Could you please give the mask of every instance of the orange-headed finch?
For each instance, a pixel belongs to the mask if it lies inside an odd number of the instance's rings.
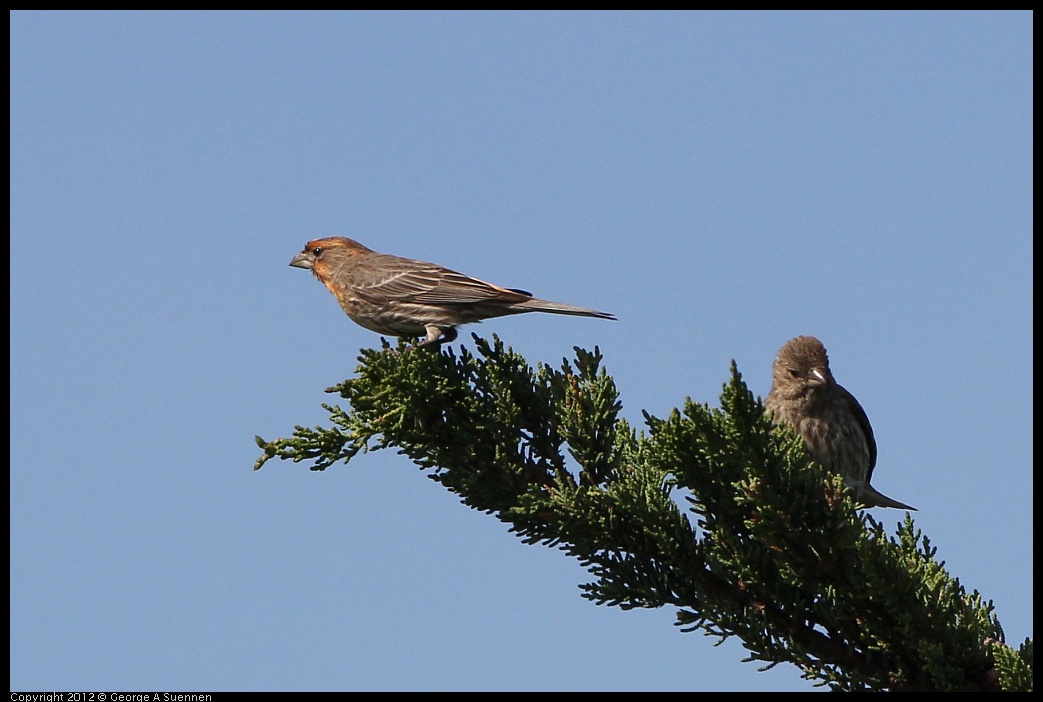
[[[424,336],[423,344],[450,342],[456,338],[458,325],[480,321],[484,319],[529,312],[541,312],[615,319],[611,314],[536,298],[524,290],[503,288],[434,264],[376,252],[349,238],[331,237],[311,241],[290,262],[291,266],[308,269],[332,292],[347,315],[358,324],[377,333],[393,336]]]
[[[885,496],[869,485],[877,458],[877,447],[868,417],[854,396],[835,381],[830,370],[826,349],[818,339],[808,336],[800,336],[789,341],[781,348],[774,363],[772,387],[764,403],[766,411],[774,414],[773,422],[790,424],[803,439],[811,457],[828,470],[841,474],[857,501],[869,507],[890,507],[910,510],[914,508]]]

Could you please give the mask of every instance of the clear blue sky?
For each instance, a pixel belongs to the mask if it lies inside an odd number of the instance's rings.
[[[377,345],[380,337],[349,322],[321,284],[287,263],[309,238],[346,234],[380,251],[429,260],[542,297],[614,312],[619,322],[541,315],[506,318],[462,329],[500,337],[531,360],[558,364],[575,346],[600,346],[632,424],[695,399],[716,405],[733,358],[755,394],[766,395],[776,349],[799,333],[823,339],[837,379],[861,399],[881,446],[874,485],[920,508],[915,520],[961,584],[993,601],[1011,644],[1032,635],[1032,15],[1024,13],[15,13],[11,19],[11,684],[17,690],[812,690],[791,665],[760,673],[740,646],[678,631],[672,610],[624,612],[581,599],[582,568],[557,550],[523,545],[492,517],[471,511],[395,452],[377,452],[319,473],[276,460],[255,473],[255,433],[271,439],[325,421],[323,389],[353,375],[359,348]],[[875,510],[893,528],[904,513]]]

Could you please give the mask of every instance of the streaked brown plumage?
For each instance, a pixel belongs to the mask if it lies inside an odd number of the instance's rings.
[[[524,290],[503,288],[434,264],[376,252],[349,238],[329,237],[308,242],[303,251],[292,259],[290,266],[308,269],[332,292],[347,315],[366,329],[390,336],[424,336],[423,344],[452,342],[457,336],[456,326],[495,317],[531,312],[545,312],[615,320],[612,314],[536,298]]]
[[[877,447],[868,417],[854,396],[836,382],[830,371],[826,350],[818,338],[802,335],[789,341],[780,350],[774,363],[772,388],[765,400],[765,410],[774,413],[774,423],[787,422],[803,439],[810,455],[826,469],[842,475],[857,501],[869,507],[890,507],[910,510],[914,508],[885,496],[870,485],[877,457]]]

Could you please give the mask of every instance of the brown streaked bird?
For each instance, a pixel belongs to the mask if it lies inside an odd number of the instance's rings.
[[[870,485],[877,457],[877,448],[872,428],[865,412],[854,396],[836,382],[830,370],[826,349],[818,339],[810,336],[799,336],[787,342],[780,350],[774,363],[772,387],[764,402],[765,410],[774,414],[773,420],[776,424],[783,422],[790,424],[803,439],[811,457],[828,470],[841,474],[857,501],[869,507],[888,507],[911,510],[915,508],[885,496]]]
[[[535,298],[527,291],[501,287],[457,272],[435,264],[376,252],[349,238],[329,237],[308,242],[303,250],[291,260],[289,265],[310,270],[333,294],[346,314],[356,323],[369,330],[391,336],[425,336],[420,345],[449,343],[457,337],[456,326],[490,318],[529,312],[540,312],[591,317],[614,320],[614,315],[576,306]]]

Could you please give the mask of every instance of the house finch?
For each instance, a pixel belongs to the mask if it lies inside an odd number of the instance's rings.
[[[888,507],[915,510],[880,493],[869,484],[877,458],[877,449],[872,429],[866,413],[853,395],[835,381],[830,371],[826,349],[818,339],[808,336],[800,336],[789,341],[781,348],[774,363],[772,387],[764,402],[766,411],[774,413],[773,421],[777,424],[783,422],[790,424],[803,439],[812,458],[828,470],[841,474],[858,502],[871,507]]]
[[[311,241],[290,262],[291,266],[308,269],[332,292],[347,315],[358,324],[370,330],[391,336],[427,336],[420,344],[452,342],[457,336],[456,326],[495,317],[531,312],[542,312],[593,317],[614,320],[614,315],[589,309],[535,298],[527,291],[500,287],[434,264],[376,252],[347,237],[331,237]]]

